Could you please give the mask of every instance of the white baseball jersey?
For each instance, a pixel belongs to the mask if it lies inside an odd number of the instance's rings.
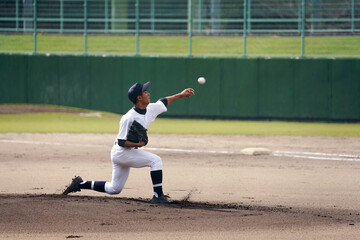
[[[134,120],[135,120],[139,123],[146,129],[148,129],[151,123],[155,120],[158,115],[162,113],[167,111],[165,104],[161,101],[160,100],[155,103],[151,103],[147,106],[146,110],[136,109],[137,108],[132,108],[124,115],[122,117],[120,121],[119,132],[117,138],[117,139],[122,140],[126,140],[126,137],[131,126]]]

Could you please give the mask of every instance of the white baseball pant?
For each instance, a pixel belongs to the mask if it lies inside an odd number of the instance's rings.
[[[111,153],[111,158],[113,166],[112,178],[112,182],[106,182],[105,187],[105,192],[109,194],[117,194],[121,192],[128,178],[131,166],[133,168],[151,167],[151,171],[162,170],[162,161],[160,157],[154,154],[140,149],[121,147],[117,144],[112,147]]]

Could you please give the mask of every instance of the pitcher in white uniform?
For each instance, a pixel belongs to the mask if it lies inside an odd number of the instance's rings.
[[[164,203],[169,202],[162,189],[162,161],[160,157],[152,153],[139,149],[147,143],[143,142],[132,142],[125,139],[134,120],[141,124],[146,130],[159,114],[167,111],[167,107],[173,102],[181,98],[190,98],[194,93],[193,88],[188,88],[177,94],[163,98],[154,103],[150,103],[150,94],[147,90],[151,82],[144,83],[146,84],[135,83],[128,91],[129,100],[134,103],[134,107],[129,110],[126,114],[122,116],[120,123],[119,132],[111,151],[111,158],[113,167],[112,178],[111,182],[101,181],[83,181],[80,176],[75,177],[63,193],[65,195],[72,192],[82,191],[80,189],[89,189],[110,194],[119,194],[122,190],[128,178],[131,167],[135,168],[150,167],[150,173],[154,191],[154,195],[151,202],[156,203]]]

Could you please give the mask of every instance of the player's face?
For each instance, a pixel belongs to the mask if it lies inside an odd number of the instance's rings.
[[[143,93],[142,91],[142,96],[141,94],[143,101],[143,103],[147,105],[148,104],[150,103],[150,94],[146,89]]]

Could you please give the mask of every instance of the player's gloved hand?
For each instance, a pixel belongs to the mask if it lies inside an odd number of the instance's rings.
[[[133,142],[133,143],[137,143],[144,142],[144,144],[143,146],[147,144],[148,142],[147,130],[139,123],[135,120],[134,120],[131,126],[127,135],[127,140]]]

